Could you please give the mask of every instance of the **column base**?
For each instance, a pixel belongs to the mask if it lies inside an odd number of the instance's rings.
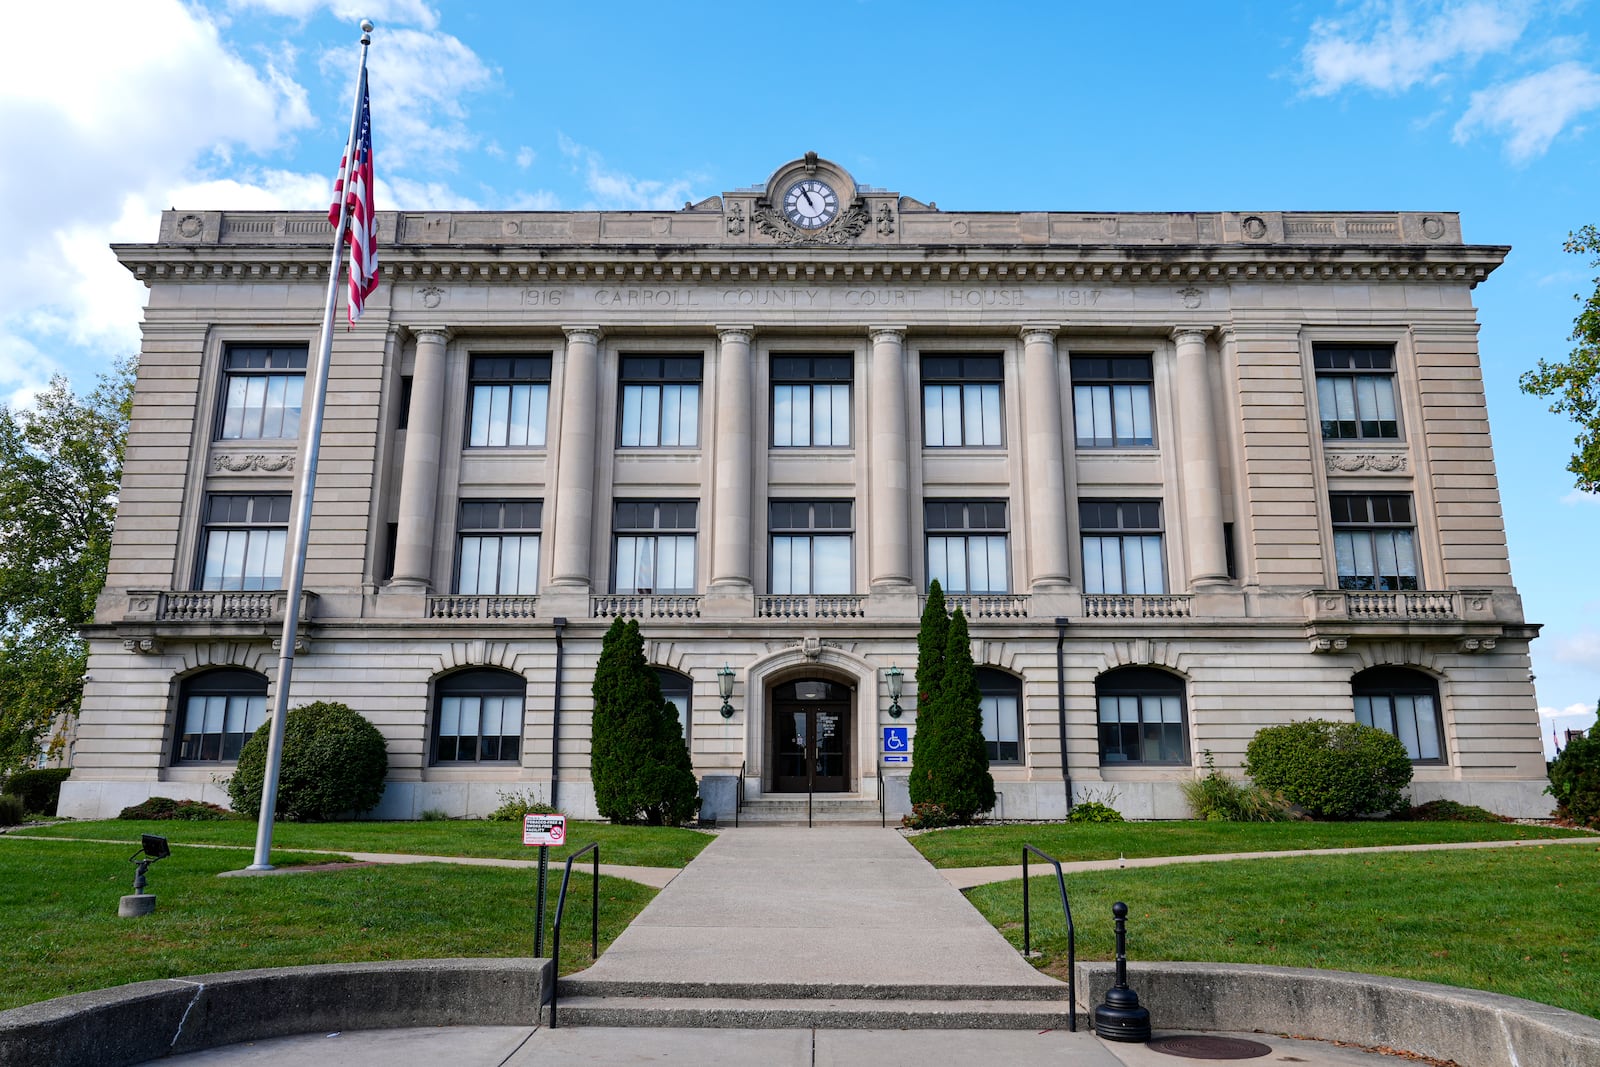
[[[872,585],[865,607],[868,618],[894,619],[914,619],[920,616],[920,605],[917,590],[909,583],[887,583]]]
[[[751,584],[743,582],[729,582],[708,586],[701,605],[702,618],[731,618],[746,619],[754,617],[755,609],[753,588]]]

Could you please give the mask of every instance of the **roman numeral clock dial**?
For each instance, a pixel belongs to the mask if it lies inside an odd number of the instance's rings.
[[[784,196],[783,202],[785,216],[797,227],[808,230],[820,229],[834,220],[839,212],[839,198],[830,186],[820,180],[804,179],[791,186]]]

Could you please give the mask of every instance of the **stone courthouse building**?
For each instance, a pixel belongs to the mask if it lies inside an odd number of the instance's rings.
[[[1508,249],[1467,243],[1452,212],[967,212],[860,184],[840,167],[812,155],[780,166],[766,182],[669,211],[399,212],[379,216],[383,283],[358,325],[335,336],[291,702],[345,701],[387,736],[391,775],[380,816],[485,812],[503,791],[537,792],[588,815],[591,682],[603,632],[616,616],[634,617],[683,723],[709,809],[726,815],[736,775],[755,809],[816,790],[837,809],[876,813],[881,783],[892,815],[905,804],[904,726],[916,735],[915,629],[931,578],[969,613],[993,772],[1004,817],[1060,817],[1068,796],[1106,798],[1131,817],[1183,817],[1179,785],[1206,762],[1234,770],[1260,726],[1313,717],[1366,721],[1399,735],[1415,761],[1414,799],[1448,797],[1523,816],[1548,812],[1525,620],[1511,577],[1480,371],[1472,294]],[[330,229],[322,214],[169,210],[155,242],[115,248],[150,291],[114,548],[97,618],[65,815],[106,815],[151,794],[217,800],[244,738],[263,718],[275,668],[304,386],[326,287]]]

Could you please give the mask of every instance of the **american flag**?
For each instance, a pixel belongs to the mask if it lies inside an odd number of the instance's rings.
[[[329,214],[330,223],[337,227],[340,221],[341,207],[347,203],[349,212],[344,238],[350,249],[348,310],[348,320],[353,326],[362,313],[366,297],[376,290],[379,278],[376,249],[376,224],[374,198],[374,176],[370,110],[366,81],[363,71],[360,111],[357,127],[355,166],[350,168],[348,155],[342,157]],[[347,189],[345,181],[348,174],[350,182]]]

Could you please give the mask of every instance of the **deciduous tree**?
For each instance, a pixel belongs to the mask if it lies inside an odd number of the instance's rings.
[[[1569,415],[1580,427],[1568,468],[1575,477],[1578,489],[1591,493],[1600,493],[1600,275],[1594,279],[1594,291],[1586,297],[1579,293],[1573,297],[1583,303],[1569,338],[1578,345],[1563,362],[1540,360],[1537,369],[1523,374],[1520,383],[1524,393],[1554,398],[1549,409],[1553,412]],[[1600,228],[1588,225],[1569,235],[1563,247],[1570,253],[1592,255],[1591,266],[1600,268]]]
[[[131,359],[118,363],[86,397],[76,396],[64,378],[56,377],[31,408],[0,407],[0,771],[26,762],[38,753],[42,739],[57,716],[77,711],[86,652],[78,631],[92,620],[95,602],[104,581],[115,514],[135,366]]]

